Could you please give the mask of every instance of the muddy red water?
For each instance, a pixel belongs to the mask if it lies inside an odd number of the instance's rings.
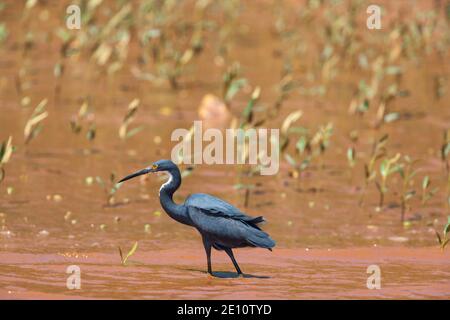
[[[4,168],[6,175],[0,186],[0,299],[54,298],[243,299],[450,298],[450,252],[439,248],[434,229],[441,233],[447,221],[447,175],[440,154],[444,131],[450,128],[450,111],[447,92],[437,99],[434,84],[449,77],[448,43],[434,41],[439,50],[424,50],[392,62],[405,70],[399,83],[408,96],[395,99],[390,108],[403,116],[379,127],[373,125],[378,105],[362,116],[348,114],[348,107],[360,80],[370,81],[369,71],[357,72],[342,65],[336,77],[329,81],[324,95],[304,94],[324,79],[313,72],[325,44],[315,30],[326,30],[322,19],[301,23],[299,38],[281,39],[274,30],[280,23],[280,10],[284,10],[286,28],[306,12],[324,18],[329,7],[307,9],[306,3],[286,2],[282,8],[269,1],[247,2],[243,4],[227,38],[228,53],[225,58],[218,56],[218,41],[224,40],[212,31],[206,36],[204,52],[189,65],[179,80],[178,89],[171,89],[168,81],[152,82],[135,75],[143,60],[138,32],[132,28],[126,57],[117,71],[108,73],[113,54],[106,66],[99,66],[90,56],[95,46],[64,58],[64,76],[55,77],[55,67],[61,60],[61,40],[54,31],[64,27],[65,3],[58,1],[40,2],[27,11],[18,1],[5,1],[0,16],[8,32],[0,47],[0,142],[12,136],[16,150]],[[106,181],[112,172],[121,177],[162,158],[169,158],[174,143],[169,140],[175,128],[189,128],[198,117],[198,109],[205,94],[221,96],[222,78],[227,66],[238,60],[249,83],[233,100],[230,113],[239,116],[255,86],[261,87],[260,109],[272,106],[277,98],[276,87],[293,44],[298,47],[295,76],[304,87],[290,93],[278,115],[263,125],[270,128],[279,128],[285,117],[296,109],[304,112],[298,124],[315,132],[320,125],[333,123],[333,132],[328,149],[299,175],[281,155],[280,173],[273,176],[244,176],[239,165],[197,165],[176,194],[175,201],[182,202],[191,193],[206,192],[227,200],[251,215],[264,215],[269,222],[262,227],[278,242],[273,252],[261,249],[239,249],[234,253],[246,277],[237,279],[231,263],[223,252],[213,251],[214,278],[206,274],[206,261],[199,233],[173,221],[160,208],[158,190],[162,180],[157,175],[123,184],[108,205],[103,188],[96,181],[97,175]],[[358,205],[364,183],[364,164],[370,156],[372,141],[389,133],[388,156],[400,153],[419,160],[417,178],[410,184],[418,192],[408,204],[405,223],[401,223],[399,197],[402,182],[398,174],[389,179],[389,189],[382,208],[378,208],[379,195],[374,182],[370,183],[362,206]],[[392,19],[417,16],[417,10],[436,10],[438,26],[446,25],[443,9],[419,0],[412,10],[407,0],[396,3],[384,2],[389,20],[380,32],[385,37],[395,25]],[[97,135],[93,141],[71,131],[70,122],[86,98],[95,115]],[[24,127],[35,106],[46,97],[48,117],[42,121],[42,131],[25,146],[23,135]],[[137,97],[141,101],[132,127],[145,126],[142,131],[122,142],[118,132],[129,103]],[[69,290],[66,285],[69,265],[79,266],[81,273],[81,290]],[[97,22],[101,27],[121,8],[109,2],[100,5]],[[367,289],[367,267],[377,265],[381,272],[381,289]],[[422,201],[421,181],[426,175],[439,190],[428,201]],[[126,254],[137,240],[138,247],[125,266],[121,264],[118,247]],[[207,17],[227,27],[219,8],[212,8]],[[355,147],[357,154],[355,167],[349,167],[346,156],[348,147]],[[244,209],[245,191],[234,187],[239,183],[254,185]],[[359,7],[357,20],[364,29],[366,14],[364,4]],[[302,56],[304,42],[314,44]],[[377,59],[368,49],[369,63]],[[133,12],[138,10],[138,2],[131,2]],[[349,138],[356,131],[359,139]]]

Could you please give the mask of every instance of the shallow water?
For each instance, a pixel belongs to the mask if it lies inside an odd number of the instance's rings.
[[[208,93],[220,94],[223,67],[214,65],[214,49],[209,47],[182,81],[180,90],[174,92],[167,85],[157,86],[135,78],[130,71],[136,62],[140,47],[132,40],[127,65],[115,75],[107,76],[85,57],[68,59],[64,76],[61,80],[54,80],[53,67],[59,56],[59,42],[50,36],[52,28],[60,24],[58,12],[64,8],[59,1],[49,1],[33,10],[48,10],[51,16],[46,22],[31,20],[28,26],[20,21],[22,7],[10,1],[0,16],[13,34],[0,48],[0,140],[12,135],[17,149],[6,169],[6,177],[0,188],[0,298],[103,298],[194,299],[373,298],[450,298],[449,250],[440,251],[437,245],[434,228],[445,224],[449,212],[445,207],[445,180],[439,155],[443,132],[450,124],[448,96],[436,101],[430,84],[436,74],[449,75],[449,64],[433,55],[426,56],[416,64],[408,63],[408,74],[401,83],[414,94],[395,103],[395,108],[411,116],[377,130],[372,129],[369,118],[349,117],[347,110],[351,95],[351,89],[343,89],[344,79],[332,86],[325,97],[306,97],[293,92],[282,108],[283,116],[297,109],[303,110],[302,125],[314,128],[331,120],[335,126],[332,144],[323,157],[322,166],[314,165],[297,179],[289,177],[289,164],[282,162],[279,175],[244,177],[245,182],[254,184],[246,211],[249,215],[264,215],[269,222],[263,227],[278,243],[273,252],[260,249],[236,249],[236,257],[247,277],[235,279],[234,269],[223,252],[213,252],[213,265],[217,279],[205,274],[206,263],[199,235],[196,231],[176,223],[163,213],[157,197],[161,180],[155,176],[126,183],[116,192],[114,205],[107,207],[103,190],[95,183],[87,186],[85,178],[99,176],[106,180],[112,171],[121,177],[162,158],[169,158],[174,143],[169,140],[174,128],[189,128],[198,117],[197,109],[203,96]],[[358,207],[360,188],[363,184],[363,163],[359,160],[353,172],[348,169],[345,150],[352,144],[347,135],[356,128],[359,133],[358,149],[362,158],[370,152],[370,139],[389,132],[391,153],[399,152],[421,159],[419,176],[428,175],[441,192],[424,205],[416,200],[407,215],[412,224],[405,228],[400,222],[397,189],[387,196],[385,209],[375,211],[379,195],[373,185],[369,188],[364,207]],[[271,10],[272,4],[265,1],[247,5],[241,14],[242,28],[230,53],[230,61],[239,60],[245,69],[245,76],[262,89],[261,103],[269,105],[276,99],[275,88],[283,62],[276,53],[282,43],[273,34]],[[233,187],[240,180],[237,166],[215,166],[199,165],[184,181],[174,200],[181,203],[190,193],[207,192],[243,208],[244,194]],[[90,96],[95,112],[98,133],[93,143],[71,132],[69,122],[86,96]],[[49,116],[41,133],[27,147],[23,143],[23,128],[33,107],[47,97]],[[144,130],[124,142],[119,139],[118,130],[128,104],[137,96],[142,102],[133,126],[146,125]],[[82,289],[71,291],[66,288],[66,267],[72,264],[80,266],[82,274]],[[370,290],[366,288],[367,267],[372,264],[380,265],[382,274],[382,290]],[[26,55],[22,55],[21,48],[26,28],[35,30],[38,41]],[[129,266],[121,266],[118,247],[128,251],[136,240],[140,244]],[[19,93],[16,88],[16,78],[21,68],[26,68],[24,80],[30,87]],[[247,102],[245,95],[238,96],[232,112],[238,114]],[[19,105],[24,95],[32,99],[29,108]],[[359,75],[348,74],[346,82],[359,81]],[[267,125],[279,128],[282,117]],[[61,94],[55,95],[56,81],[61,85]],[[13,188],[12,194],[7,193],[8,186]],[[163,142],[155,142],[155,135]]]
[[[385,247],[342,249],[275,249],[272,253],[259,250],[240,250],[235,254],[244,271],[244,277],[239,279],[224,254],[213,253],[213,263],[214,277],[208,276],[204,271],[205,264],[202,247],[197,242],[187,241],[191,248],[155,250],[147,246],[134,256],[126,267],[118,265],[116,253],[99,252],[42,254],[37,258],[36,254],[20,253],[1,253],[0,278],[5,284],[0,290],[1,296],[5,298],[93,298],[108,299],[112,298],[131,299],[135,298],[158,299],[309,299],[326,298],[330,299],[409,298],[420,299],[427,298],[448,299],[449,259],[448,251],[444,254],[434,248],[389,248]],[[66,267],[73,264],[81,268],[81,289],[69,291],[66,287]],[[366,285],[368,275],[366,272],[368,265],[379,265],[381,272],[381,288],[369,290]]]

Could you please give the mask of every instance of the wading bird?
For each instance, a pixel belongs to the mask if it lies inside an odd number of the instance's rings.
[[[228,254],[239,276],[243,274],[233,254],[232,248],[253,247],[258,247],[270,249],[276,245],[270,236],[259,228],[258,224],[266,220],[261,216],[257,217],[252,217],[248,216],[232,205],[220,199],[207,194],[194,194],[189,196],[183,204],[177,205],[173,200],[173,195],[181,184],[181,177],[180,172],[176,164],[169,160],[159,160],[148,167],[127,176],[118,182],[120,183],[138,176],[150,173],[163,171],[169,174],[169,180],[162,185],[159,192],[160,202],[163,208],[170,217],[179,222],[196,228],[201,234],[206,253],[208,273],[212,275],[211,258],[211,247],[224,251]]]

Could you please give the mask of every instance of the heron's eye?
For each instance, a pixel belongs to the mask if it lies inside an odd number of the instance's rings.
[[[155,171],[158,167],[158,165],[154,164],[152,166],[153,171],[154,169]]]

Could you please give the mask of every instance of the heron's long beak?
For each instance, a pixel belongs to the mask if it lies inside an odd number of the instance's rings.
[[[143,175],[154,171],[150,168],[146,168],[144,169],[143,169],[127,176],[120,180],[118,183],[120,183],[133,178],[138,176]]]

